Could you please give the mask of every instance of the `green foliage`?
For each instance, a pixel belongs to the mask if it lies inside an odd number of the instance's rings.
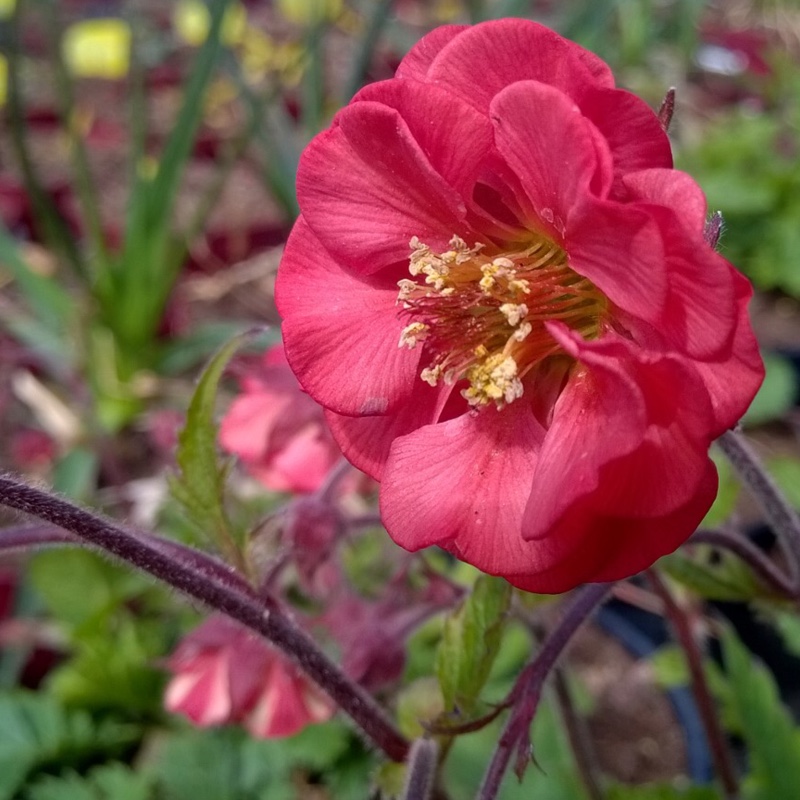
[[[790,503],[800,509],[800,458],[788,456],[771,458],[767,463],[768,470]]]
[[[716,527],[728,520],[733,512],[740,493],[741,484],[729,462],[715,448],[711,454],[719,475],[719,485],[717,495],[712,506],[701,523],[701,527]]]
[[[648,659],[652,667],[657,684],[667,690],[688,685],[690,681],[690,673],[683,650],[677,645],[670,644],[661,647],[650,655]]]
[[[59,665],[49,677],[49,688],[65,703],[93,709],[114,709],[130,719],[146,719],[159,715],[164,676],[154,663],[165,651],[172,630],[160,610],[161,591],[137,574],[109,562],[92,552],[79,549],[64,548],[40,553],[31,562],[28,580],[50,615],[63,624],[72,651],[70,657]],[[135,615],[130,606],[135,602],[139,607]]]
[[[88,501],[97,484],[97,476],[99,467],[97,454],[86,448],[76,446],[56,462],[53,469],[53,489],[78,501]]]
[[[441,686],[445,709],[468,716],[475,707],[499,649],[512,593],[510,585],[504,580],[488,576],[481,576],[476,582],[470,595],[455,612],[446,619],[436,662],[436,673]]]
[[[170,738],[160,752],[157,761],[146,769],[156,781],[167,800],[291,800],[297,796],[293,776],[299,771],[318,776],[322,785],[337,786],[337,800],[353,800],[367,796],[369,760],[345,726],[334,722],[325,725],[309,727],[293,738],[268,741],[252,739],[236,728],[208,731],[189,731]]]
[[[706,599],[726,601],[747,601],[763,595],[764,591],[751,570],[744,562],[732,553],[703,545],[695,545],[689,550],[684,548],[659,560],[658,565],[673,579]]]
[[[711,786],[678,786],[661,783],[657,784],[631,786],[619,784],[610,787],[606,795],[606,800],[720,800],[721,796],[718,790]]]
[[[57,355],[68,358],[68,352],[63,337],[69,326],[73,312],[69,295],[55,282],[35,272],[25,260],[5,227],[0,222],[0,266],[9,271],[33,316],[29,321],[31,325],[35,325],[36,335],[32,343],[49,343],[47,348]]]
[[[11,800],[32,776],[41,772],[81,766],[103,758],[118,757],[136,743],[141,734],[138,727],[113,721],[95,722],[86,711],[65,710],[52,696],[18,692],[0,694],[0,800]]]
[[[797,398],[797,387],[794,369],[787,359],[775,354],[763,354],[766,373],[764,381],[742,421],[745,426],[755,426],[781,418],[791,409]]]
[[[787,610],[771,605],[760,605],[759,609],[761,617],[773,625],[780,636],[786,649],[795,656],[800,657],[800,617],[795,609]]]
[[[725,628],[721,636],[724,664],[728,682],[722,698],[727,710],[729,723],[747,744],[750,757],[750,769],[743,787],[746,800],[795,800],[800,782],[800,731],[795,726],[787,710],[782,706],[774,679],[767,669],[752,656],[730,629]]]
[[[225,548],[230,549],[232,543],[230,527],[224,506],[224,488],[227,469],[220,464],[217,448],[218,426],[215,420],[215,407],[218,388],[224,370],[236,351],[253,334],[249,332],[236,337],[225,345],[213,356],[202,375],[190,403],[184,428],[180,431],[176,459],[180,471],[169,481],[172,494],[201,533],[212,537]]]
[[[37,554],[30,564],[29,579],[43,601],[48,612],[55,618],[72,626],[79,626],[100,619],[140,593],[147,584],[142,577],[126,568],[112,563],[93,552],[77,548],[63,548],[56,550],[50,550]]]
[[[499,795],[500,800],[584,800],[586,796],[563,725],[549,696],[546,692],[539,705],[532,729],[532,750],[535,761],[527,770],[521,783],[511,773],[507,775]],[[500,734],[499,724],[494,724],[479,732],[457,737],[444,768],[445,784],[452,797],[472,797],[480,783],[487,764],[487,754],[491,752]]]
[[[800,270],[797,265],[800,247],[800,165],[793,151],[797,146],[797,101],[787,96],[787,106],[796,110],[782,120],[780,111],[767,114],[737,111],[720,118],[706,134],[697,146],[680,154],[677,165],[692,174],[707,194],[710,209],[722,211],[726,221],[721,242],[721,252],[750,276],[758,288],[765,289],[778,288],[794,296],[800,296]],[[798,93],[800,82],[794,77],[794,85],[788,87],[787,95]]]
[[[26,792],[25,800],[153,800],[153,781],[146,775],[135,772],[118,763],[110,763],[91,770],[85,777],[73,772],[68,772],[61,777],[47,776],[35,782]]]

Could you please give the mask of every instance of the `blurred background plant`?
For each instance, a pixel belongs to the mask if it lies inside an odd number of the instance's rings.
[[[503,697],[552,614],[552,600],[520,595],[436,554],[412,558],[396,550],[378,528],[371,482],[341,467],[321,415],[282,366],[271,285],[283,242],[298,211],[293,178],[302,147],[364,83],[390,77],[403,54],[432,26],[513,15],[535,18],[598,53],[612,65],[619,82],[658,106],[669,85],[678,88],[673,140],[678,165],[693,173],[726,219],[721,250],[751,278],[759,292],[752,308],[768,363],[768,380],[745,421],[791,500],[800,504],[798,381],[800,344],[800,4],[793,0],[561,0],[278,0],[274,2],[115,0],[1,0],[0,22],[0,463],[136,525],[216,552],[258,586],[276,590],[357,679],[388,703],[406,737],[419,736],[424,722],[487,712]],[[0,799],[44,800],[286,798],[400,796],[403,768],[383,765],[339,719],[309,727],[290,739],[253,739],[235,725],[243,720],[264,736],[285,729],[253,695],[227,712],[172,703],[193,719],[232,724],[198,729],[163,711],[170,668],[188,703],[209,675],[232,680],[224,642],[193,655],[183,673],[169,657],[202,617],[168,591],[85,550],[59,548],[24,557],[10,549],[0,562]],[[577,644],[534,726],[537,763],[519,786],[508,780],[501,797],[716,798],[707,745],[684,708],[690,681],[682,651],[667,643],[662,597],[638,583],[619,586],[612,610]],[[659,564],[682,613],[704,638],[704,664],[730,740],[740,748],[743,797],[788,800],[797,789],[800,634],[796,605],[762,584],[737,558],[705,542]],[[499,730],[494,723],[468,736],[439,736],[446,761],[443,790],[458,798],[473,793]],[[721,459],[721,489],[707,528],[751,530],[762,521]],[[219,456],[217,418],[236,390],[242,391],[224,420],[220,444],[242,464]],[[757,667],[722,613],[769,667]],[[310,722],[315,710],[297,700],[289,711]],[[742,602],[758,609],[757,619],[741,623]],[[596,755],[587,759],[585,718]],[[464,642],[488,644],[480,659]],[[755,541],[767,551],[772,539],[762,531]],[[222,344],[265,323],[273,327]],[[281,671],[285,687],[300,685]]]

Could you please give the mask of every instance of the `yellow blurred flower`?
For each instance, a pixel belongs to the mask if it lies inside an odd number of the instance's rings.
[[[16,5],[16,0],[0,0],[0,19],[10,17],[14,10]]]
[[[291,86],[299,82],[302,75],[305,58],[304,49],[299,44],[290,42],[278,42],[263,32],[251,26],[246,31],[240,45],[240,59],[245,78],[251,83],[255,83],[269,74],[277,74],[284,85]]]
[[[131,29],[125,21],[115,18],[99,18],[86,20],[72,24],[65,31],[63,42],[63,54],[67,67],[75,76],[82,77],[101,78],[113,80],[125,77],[130,68]]]
[[[178,36],[189,45],[196,47],[202,45],[207,38],[211,23],[210,11],[202,0],[179,0],[175,7],[172,18],[174,28]],[[246,10],[240,2],[235,2],[228,7],[225,13],[221,35],[222,42],[228,46],[240,43],[247,27],[247,15]]]
[[[278,11],[289,21],[299,25],[307,25],[326,20],[334,20],[342,11],[342,0],[277,0]]]

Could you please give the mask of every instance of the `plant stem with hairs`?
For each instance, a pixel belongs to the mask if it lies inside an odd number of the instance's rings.
[[[127,530],[99,515],[81,508],[57,496],[30,486],[7,475],[0,475],[0,504],[37,517],[67,531],[84,543],[104,551],[149,574],[262,635],[286,654],[352,718],[376,748],[393,761],[404,761],[410,746],[369,694],[346,676],[316,645],[310,637],[293,623],[273,598],[260,598],[244,581],[222,576],[204,562],[204,554],[189,550],[193,557],[182,557],[162,541]]]
[[[517,753],[515,769],[520,779],[530,759],[530,726],[537,708],[544,683],[556,664],[564,649],[582,624],[599,605],[610,591],[612,584],[608,583],[586,584],[577,590],[568,600],[560,623],[546,636],[537,655],[523,670],[509,696],[513,708],[496,747],[477,796],[478,800],[492,800],[496,798],[513,752]]]

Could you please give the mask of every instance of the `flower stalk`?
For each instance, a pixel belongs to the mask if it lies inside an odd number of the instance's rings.
[[[376,747],[393,761],[404,761],[410,746],[367,692],[344,675],[302,630],[292,623],[273,598],[261,598],[242,581],[226,580],[214,570],[202,568],[199,560],[181,558],[158,540],[131,532],[94,513],[81,508],[57,496],[30,486],[7,475],[0,475],[0,504],[39,518],[68,531],[84,543],[102,550],[153,576],[213,609],[219,611],[261,635],[285,653],[347,713]]]
[[[718,439],[717,443],[753,496],[760,506],[768,522],[773,529],[787,557],[794,594],[800,587],[800,517],[776,484],[751,446],[741,434],[733,430],[729,430]]]
[[[497,797],[504,776],[513,752],[517,751],[515,770],[520,780],[530,760],[530,726],[537,709],[544,683],[567,645],[580,627],[607,596],[613,583],[597,583],[583,586],[572,596],[560,622],[545,639],[537,655],[522,671],[509,696],[513,708],[496,747],[477,796],[478,800],[492,800]]]

